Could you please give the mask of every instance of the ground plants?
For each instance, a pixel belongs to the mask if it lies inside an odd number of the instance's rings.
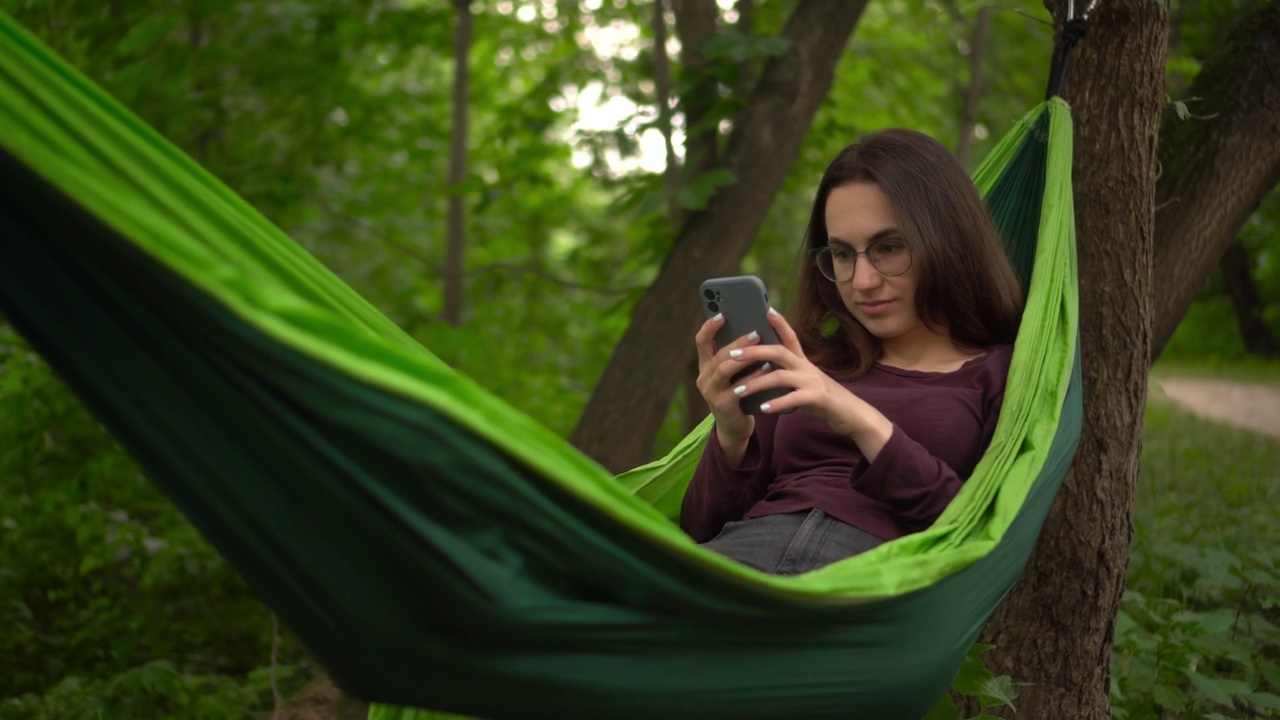
[[[182,718],[235,718],[255,708],[271,707],[270,657],[276,640],[275,688],[288,692],[309,674],[301,650],[284,634],[278,638],[269,612],[166,498],[142,475],[141,471],[42,360],[6,326],[0,324],[0,627],[0,718],[155,717]]]
[[[1135,510],[1136,535],[1125,594],[1115,629],[1112,694],[1113,717],[1136,720],[1280,716],[1280,553],[1274,510],[1280,498],[1280,441],[1196,419],[1158,401],[1148,408],[1141,482]]]

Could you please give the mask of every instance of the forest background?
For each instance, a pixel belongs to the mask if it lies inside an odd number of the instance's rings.
[[[478,0],[469,4],[377,0],[301,0],[231,4],[209,0],[0,0],[6,11],[249,201],[427,347],[507,401],[581,446],[599,445],[579,425],[638,306],[687,232],[713,213],[717,191],[760,182],[725,168],[735,130],[745,126],[771,62],[797,49],[784,31],[805,3],[774,1],[667,2]],[[270,710],[322,672],[11,328],[0,323],[0,628],[0,717],[252,717]],[[1053,20],[1042,4],[1021,0],[995,6],[950,0],[873,0],[845,13],[846,29],[804,46],[829,64],[831,79],[796,78],[814,100],[810,119],[781,127],[757,152],[782,164],[760,222],[741,248],[726,241],[722,266],[763,277],[784,309],[814,188],[829,157],[864,132],[893,125],[916,128],[939,138],[974,167],[996,138],[1043,96],[1053,42]],[[1273,536],[1224,537],[1198,531],[1219,521],[1207,512],[1193,533],[1164,536],[1142,523],[1174,512],[1164,503],[1137,507],[1138,541],[1112,646],[1111,713],[1126,717],[1274,716],[1280,709],[1279,567]],[[1273,381],[1280,317],[1280,203],[1274,176],[1170,337],[1155,331],[1152,353],[1178,368],[1243,367]],[[1276,480],[1274,443],[1198,427],[1169,410],[1157,410],[1153,424],[1214,441],[1204,447],[1148,435],[1147,474],[1248,477],[1218,523],[1253,527],[1230,510],[1253,506],[1259,529],[1275,520],[1261,483]],[[1189,91],[1201,68],[1272,4],[1255,0],[1175,0],[1166,6],[1168,43],[1162,81],[1167,123],[1210,123],[1218,112]],[[670,337],[680,381],[633,457],[660,455],[705,411],[690,395],[692,341]],[[597,457],[615,470],[632,459]]]

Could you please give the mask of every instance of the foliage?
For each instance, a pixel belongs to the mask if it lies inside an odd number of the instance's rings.
[[[1155,383],[1166,377],[1213,378],[1280,386],[1280,363],[1253,358],[1241,360],[1226,360],[1211,358],[1194,358],[1172,359],[1163,357],[1152,367],[1152,376]]]
[[[1016,685],[1009,676],[996,676],[985,664],[982,657],[995,646],[979,643],[971,647],[952,682],[950,694],[943,696],[935,706],[926,716],[924,720],[960,720],[961,714],[957,698],[970,698],[979,706],[979,714],[965,720],[996,720],[997,716],[986,711],[1006,707],[1016,711],[1014,703],[1017,693]]]
[[[0,702],[0,720],[99,720],[103,718],[168,718],[172,720],[250,720],[271,707],[273,694],[272,683],[277,682],[288,688],[297,687],[295,679],[302,671],[300,666],[283,666],[275,669],[276,680],[272,681],[272,669],[264,667],[253,670],[242,681],[230,682],[222,675],[184,673],[167,660],[155,660],[107,678],[86,680],[70,675],[41,695],[28,695]]]
[[[0,718],[11,717],[104,717],[216,717],[216,707],[262,707],[262,677],[254,671],[269,658],[273,627],[269,613],[166,498],[144,479],[139,470],[42,361],[6,327],[0,325],[0,627],[0,698],[12,698],[0,708]],[[297,671],[304,659],[296,643],[286,639],[281,649],[281,687],[289,689],[305,678]],[[116,713],[112,709],[166,708],[165,713]]]
[[[271,0],[254,4],[201,0],[0,0],[8,12],[324,261],[363,296],[446,360],[555,431],[568,435],[647,281],[656,273],[672,243],[661,174],[641,163],[642,135],[656,126],[649,2],[475,0],[468,179],[446,186],[452,13],[448,4],[405,0]],[[271,616],[26,344],[0,323],[0,624],[0,720],[11,717],[239,717],[268,707]],[[742,271],[761,275],[784,306],[816,180],[832,155],[865,131],[890,126],[915,127],[954,145],[967,78],[967,44],[979,4],[936,0],[878,0],[869,6],[839,66],[835,83]],[[1154,686],[1186,691],[1208,682],[1199,701],[1241,688],[1217,682],[1272,682],[1264,655],[1242,662],[1237,627],[1251,628],[1248,641],[1269,642],[1270,609],[1232,573],[1202,580],[1209,562],[1196,554],[1203,538],[1157,538],[1164,551],[1135,551],[1135,592],[1127,598],[1117,653],[1134,679],[1118,678],[1119,707],[1136,716],[1156,701],[1141,689],[1147,644],[1159,638]],[[996,11],[973,157],[1041,97],[1052,40],[1042,2],[1019,0]],[[759,0],[751,32],[739,31],[724,12],[721,33],[705,49],[719,95],[710,119],[730,123],[742,100],[734,92],[742,68],[786,49],[777,36],[793,3]],[[1187,2],[1182,45],[1170,63],[1170,98],[1197,108],[1179,93],[1228,20],[1251,1]],[[468,214],[466,322],[456,329],[441,320],[444,200],[462,194]],[[1166,353],[1177,358],[1231,352],[1229,309],[1212,285]],[[1264,298],[1280,298],[1279,204],[1273,197],[1252,220],[1245,237]],[[967,660],[954,691],[995,706],[1012,697],[1012,683],[983,673],[980,648]],[[278,686],[288,693],[314,672],[287,631],[279,648]],[[1240,609],[1243,624],[1221,629],[1221,608],[1203,594],[1173,593],[1152,577],[1220,588]],[[738,179],[716,171],[683,179],[676,196],[687,210],[704,207],[715,188]],[[1275,557],[1237,555],[1234,568],[1247,577],[1272,577]],[[684,428],[674,406],[657,450],[673,445]],[[589,97],[617,112],[604,124],[579,111]],[[677,91],[700,79],[677,68]]]
[[[1200,98],[1188,97],[1186,93],[1202,63],[1221,48],[1237,19],[1265,4],[1264,0],[1219,0],[1213,3],[1194,0],[1174,0],[1170,5],[1172,29],[1165,84],[1168,101],[1173,104],[1180,122],[1185,122],[1193,116],[1205,119],[1207,111],[1201,109]],[[1213,362],[1243,359],[1247,354],[1237,328],[1236,319],[1220,273],[1214,272],[1161,354],[1163,358],[1205,358]],[[1280,192],[1272,192],[1248,221],[1238,236],[1248,255],[1251,271],[1261,299],[1263,319],[1275,335],[1280,336]]]
[[[1184,361],[1192,360],[1213,363],[1238,363],[1248,356],[1239,333],[1235,313],[1220,272],[1216,271],[1208,279],[1205,286],[1169,341],[1160,357]],[[1246,223],[1238,236],[1250,260],[1252,277],[1263,305],[1262,317],[1275,337],[1280,338],[1280,190],[1271,193]]]
[[[1125,594],[1115,628],[1112,695],[1114,716],[1131,720],[1240,717],[1280,717],[1280,553],[1274,509],[1280,500],[1280,442],[1195,419],[1160,403],[1148,408],[1141,478],[1135,518],[1136,534]]]

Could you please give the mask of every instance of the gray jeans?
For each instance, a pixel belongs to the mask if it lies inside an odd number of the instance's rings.
[[[806,511],[762,517],[727,523],[720,534],[701,546],[766,573],[778,575],[797,575],[869,550],[881,544],[883,540],[827,515],[817,508]]]

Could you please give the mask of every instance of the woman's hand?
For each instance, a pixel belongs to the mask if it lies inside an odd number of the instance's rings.
[[[765,366],[748,377],[731,383],[732,378],[751,363],[732,356],[743,353],[744,348],[758,344],[759,338],[755,332],[737,339],[723,348],[715,348],[714,336],[724,323],[724,315],[718,314],[706,321],[695,336],[699,357],[699,372],[696,385],[715,418],[717,439],[731,464],[736,466],[741,462],[755,427],[754,417],[742,413],[739,403],[740,397],[733,389],[746,381],[765,376],[771,368]]]
[[[766,362],[774,368],[771,372],[761,373],[737,383],[735,399],[773,388],[792,388],[791,392],[760,406],[764,412],[774,413],[792,409],[800,409],[827,422],[834,430],[853,439],[869,462],[873,460],[892,434],[893,424],[879,411],[851,392],[807,359],[794,331],[782,315],[771,309],[767,318],[781,340],[781,345],[761,345],[756,342],[741,346],[730,346],[741,349],[739,356],[731,360],[740,368],[758,362]]]

